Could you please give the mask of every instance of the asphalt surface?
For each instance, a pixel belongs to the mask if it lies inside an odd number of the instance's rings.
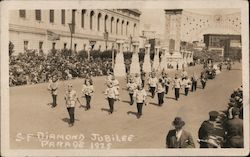
[[[165,96],[165,102],[162,107],[157,106],[157,96],[153,99],[149,97],[149,105],[143,107],[143,116],[139,119],[136,118],[135,112],[137,112],[136,105],[130,106],[128,93],[124,88],[126,87],[125,78],[118,78],[120,82],[120,101],[115,102],[115,112],[111,115],[105,110],[109,108],[108,103],[103,92],[105,89],[104,81],[105,77],[98,77],[94,78],[94,84],[95,92],[91,102],[91,109],[87,111],[77,106],[75,110],[75,116],[76,119],[74,127],[68,127],[68,114],[65,106],[65,102],[63,96],[68,82],[72,83],[74,88],[77,92],[79,97],[81,97],[80,93],[84,79],[78,79],[67,81],[59,82],[58,101],[58,107],[51,109],[49,104],[52,99],[47,89],[48,83],[43,84],[15,87],[10,88],[10,148],[15,149],[46,149],[51,148],[53,149],[76,148],[80,149],[85,148],[135,148],[165,148],[165,140],[167,132],[174,127],[171,124],[175,117],[180,115],[186,124],[183,128],[191,133],[195,142],[196,147],[198,147],[197,139],[199,127],[204,120],[208,119],[208,112],[214,110],[220,111],[225,109],[233,89],[238,88],[242,83],[242,75],[241,64],[235,63],[231,72],[224,69],[221,74],[217,75],[214,80],[209,80],[205,89],[201,89],[200,81],[198,84],[198,88],[196,92],[190,92],[188,96],[183,95],[184,91],[182,89],[179,101],[174,100],[174,93],[171,89],[169,94]],[[68,147],[64,145],[67,140],[58,139],[54,141],[54,135],[64,135],[64,137],[72,135],[79,135],[80,140],[68,140],[72,145]],[[99,138],[99,143],[96,142],[93,134],[108,135],[113,141],[108,144],[109,140],[102,142],[104,136]],[[198,66],[187,68],[188,74],[195,72],[199,74],[203,66],[197,65]],[[41,140],[41,136],[39,137],[42,133],[46,135],[50,135],[50,143],[41,143],[47,139]],[[57,141],[63,141],[63,146],[55,146]],[[174,76],[175,71],[171,71],[169,76]],[[85,100],[81,98],[81,103],[85,105]],[[79,142],[73,146],[73,141]],[[80,135],[84,135],[85,138],[80,138]],[[115,138],[119,135],[119,139]]]

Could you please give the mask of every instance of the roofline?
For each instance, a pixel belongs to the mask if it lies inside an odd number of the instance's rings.
[[[241,36],[241,34],[203,34],[203,36],[207,35],[211,35],[222,36]]]

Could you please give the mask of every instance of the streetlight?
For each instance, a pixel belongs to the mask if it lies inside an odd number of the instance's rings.
[[[106,52],[107,50],[107,46],[108,36],[109,34],[105,28],[104,36],[105,42]]]
[[[72,41],[74,30],[74,24],[72,23],[68,23],[70,31],[71,38],[70,47],[70,54],[72,51]]]

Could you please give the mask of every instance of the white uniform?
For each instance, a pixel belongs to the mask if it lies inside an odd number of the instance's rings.
[[[146,91],[143,89],[141,90],[136,90],[134,93],[133,97],[135,98],[137,104],[138,103],[144,103],[146,99],[147,95]]]
[[[75,107],[77,99],[77,94],[75,90],[71,90],[73,91],[66,91],[65,98],[66,101],[66,105],[67,109],[69,107]]]
[[[85,96],[86,95],[92,96],[94,91],[94,89],[93,85],[88,85],[90,86],[83,85],[82,92]]]
[[[158,80],[155,76],[154,78],[150,77],[149,79],[149,83],[148,81],[150,87],[156,87],[156,85],[158,81]]]
[[[106,97],[109,98],[117,99],[119,95],[119,93],[116,87],[110,87],[112,88],[108,88],[106,89],[104,94],[108,96]]]

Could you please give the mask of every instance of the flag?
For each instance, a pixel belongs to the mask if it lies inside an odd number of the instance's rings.
[[[56,40],[60,40],[60,35],[48,30],[47,31],[47,39],[52,41]]]

